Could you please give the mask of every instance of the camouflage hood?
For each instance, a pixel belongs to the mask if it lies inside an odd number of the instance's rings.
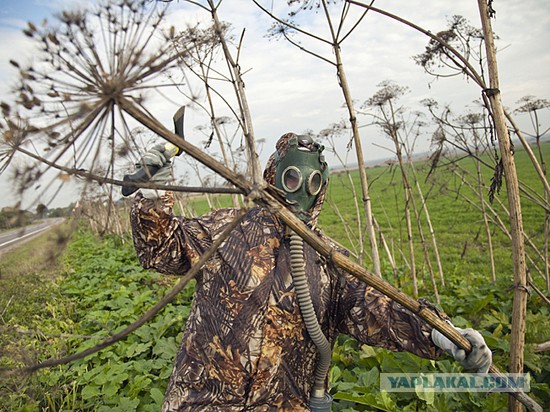
[[[294,133],[287,133],[280,137],[276,144],[276,152],[271,155],[266,165],[264,172],[264,180],[271,185],[275,185],[275,179],[277,164],[276,157],[277,159],[276,153],[279,153],[278,159],[283,159],[286,155],[290,147],[289,140],[298,136]],[[306,223],[312,228],[316,226],[318,218],[321,212],[322,206],[325,198],[328,185],[328,179],[327,179],[316,198],[314,205],[309,211],[310,217],[309,221]],[[310,151],[314,147],[306,146]]]

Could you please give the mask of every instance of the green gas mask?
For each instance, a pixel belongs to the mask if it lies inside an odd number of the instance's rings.
[[[311,137],[302,135],[289,140],[290,147],[284,158],[280,159],[277,152],[276,157],[275,186],[285,192],[286,198],[291,204],[294,211],[303,221],[307,216],[302,212],[307,212],[312,208],[315,203],[317,196],[328,179],[329,170],[322,154],[323,146],[313,142]]]

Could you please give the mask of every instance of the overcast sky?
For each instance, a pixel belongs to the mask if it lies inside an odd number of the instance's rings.
[[[300,51],[281,40],[271,41],[264,36],[271,22],[249,0],[225,0],[219,12],[221,18],[232,23],[236,36],[246,27],[240,65],[246,73],[245,81],[256,137],[267,139],[260,157],[263,165],[279,136],[288,131],[301,132],[309,129],[317,132],[331,124],[347,118],[342,106],[343,98],[332,66]],[[434,98],[442,104],[451,104],[456,112],[466,112],[470,103],[480,97],[480,89],[461,77],[433,81],[410,57],[423,51],[428,39],[414,30],[378,14],[370,13],[361,25],[343,45],[342,52],[346,71],[354,99],[361,103],[375,93],[380,82],[390,80],[411,90],[401,101],[412,109],[424,98]],[[497,42],[501,91],[504,104],[513,110],[520,98],[527,95],[550,99],[550,2],[545,0],[494,0],[493,6],[497,13],[492,23],[494,31],[500,38]],[[27,21],[40,22],[45,18],[53,21],[52,15],[62,9],[85,1],[69,0],[3,0],[0,12],[0,93],[7,94],[17,72],[8,64],[11,57],[23,62],[30,53],[29,42],[21,32]],[[419,1],[379,0],[374,4],[435,33],[446,28],[448,19],[454,15],[463,15],[473,26],[480,27],[477,1],[464,0],[456,2],[428,0]],[[367,161],[392,156],[380,146],[391,147],[374,127],[362,129],[363,147]],[[178,28],[184,29],[185,23],[208,18],[203,13],[176,2],[170,20]],[[322,34],[326,33],[326,26],[321,14],[308,13],[302,25]],[[14,204],[7,181],[9,170],[0,177],[0,208]],[[59,199],[51,206],[62,206],[75,198],[68,196]],[[170,120],[173,112],[170,106],[161,117],[162,122]],[[419,150],[427,150],[429,146],[428,137],[419,144]],[[542,120],[547,126],[550,121],[547,110]],[[287,1],[274,0],[275,7],[284,5]],[[526,117],[517,119],[527,128]],[[330,49],[320,51],[330,58]]]

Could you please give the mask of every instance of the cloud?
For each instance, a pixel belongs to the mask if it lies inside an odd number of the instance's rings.
[[[225,0],[219,10],[222,20],[231,22],[237,42],[245,29],[240,59],[257,138],[267,138],[262,160],[266,160],[276,139],[282,134],[289,131],[301,132],[309,129],[318,131],[349,116],[342,107],[344,98],[337,82],[335,67],[299,50],[283,40],[271,41],[264,36],[271,20],[246,0]],[[379,83],[386,80],[392,80],[401,85],[410,87],[411,92],[401,99],[404,105],[414,108],[423,98],[433,98],[444,104],[451,104],[458,113],[481,96],[481,90],[472,82],[462,77],[435,80],[427,75],[410,57],[422,52],[428,41],[427,37],[411,28],[376,13],[369,12],[358,28],[342,45],[344,67],[355,100],[362,102],[374,94]],[[500,0],[492,4],[497,10],[496,18],[492,22],[494,30],[501,38],[496,42],[500,50],[498,58],[502,97],[506,106],[514,108],[515,102],[525,95],[534,95],[540,98],[550,98],[550,51],[547,46],[550,42],[550,2]],[[473,26],[480,27],[479,11],[475,2],[458,2],[385,0],[374,5],[390,11],[435,33],[446,28],[448,18],[454,15],[461,15],[467,18]],[[0,91],[5,94],[15,70],[7,63],[10,58],[31,54],[28,41],[15,27],[22,23],[16,19],[0,31],[5,46],[0,49]],[[178,29],[195,22],[208,22],[208,14],[183,2],[175,2],[168,22]],[[389,154],[375,145],[386,144],[385,139],[373,128],[365,128],[363,145],[367,159],[377,158]],[[301,26],[327,38],[328,29],[322,13],[307,12],[298,17]],[[150,108],[167,124],[176,105],[163,103],[161,97],[151,92]],[[330,47],[316,40],[301,37],[302,44],[331,59],[335,58]],[[189,130],[205,121],[199,114],[189,112]],[[44,2],[50,12],[59,11],[66,1]],[[550,124],[550,117],[547,110],[540,119],[543,124]],[[285,18],[283,2],[276,2],[280,16]],[[351,14],[357,15],[362,9],[352,7]],[[70,5],[79,5],[87,2],[73,0]],[[522,117],[519,122],[527,127],[528,123]],[[3,15],[6,22],[13,17]]]

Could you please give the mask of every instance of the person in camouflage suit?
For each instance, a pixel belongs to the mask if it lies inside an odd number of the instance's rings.
[[[187,321],[163,405],[163,411],[307,411],[317,359],[317,351],[304,326],[291,275],[288,231],[277,216],[259,205],[249,209],[243,219],[196,276],[196,287],[193,305]],[[432,328],[419,317],[376,290],[336,267],[304,243],[305,270],[317,319],[325,336],[332,345],[339,334],[346,334],[365,344],[395,351],[407,351],[424,358],[436,359],[446,350],[459,359],[464,357],[454,345],[440,334],[432,340]],[[171,192],[147,195],[137,192],[131,211],[133,238],[138,257],[143,266],[167,274],[185,274],[238,214],[238,209],[218,209],[199,217],[189,218],[173,215],[174,196]],[[264,172],[266,182],[275,186],[277,165],[284,159],[289,149],[289,143],[298,141],[301,151],[320,149],[311,139],[289,133],[280,138]],[[301,217],[324,241],[336,246],[315,227],[326,192],[328,179],[324,178],[311,206]],[[486,371],[491,362],[489,353],[479,333],[473,338],[468,337],[476,348],[464,362],[471,368]],[[169,160],[159,145],[145,154],[142,162],[168,169]]]

